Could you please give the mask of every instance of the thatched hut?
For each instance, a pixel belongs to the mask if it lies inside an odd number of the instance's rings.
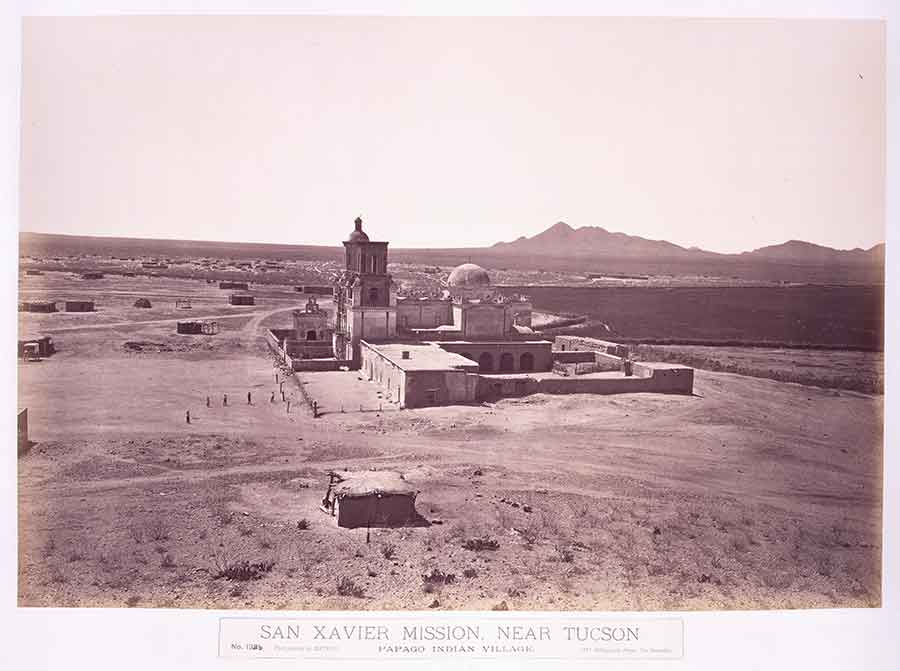
[[[334,471],[329,474],[331,478],[328,489],[322,502],[322,509],[336,518],[338,526],[346,528],[416,526],[425,522],[415,509],[415,499],[418,492],[399,473],[392,471]]]
[[[152,306],[151,301],[146,298],[140,298],[135,301],[134,306],[136,308],[151,308]]]

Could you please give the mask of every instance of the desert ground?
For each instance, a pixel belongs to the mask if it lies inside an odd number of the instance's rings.
[[[53,335],[59,353],[39,362],[19,362],[19,406],[28,408],[32,447],[19,458],[19,605],[67,606],[298,609],[380,609],[641,610],[869,607],[881,604],[882,396],[697,369],[694,395],[534,396],[489,404],[401,411],[382,399],[378,387],[352,372],[283,374],[264,345],[262,328],[290,325],[290,310],[306,301],[290,287],[267,286],[251,308],[231,308],[215,284],[167,278],[128,278],[97,282],[90,291],[70,278],[51,275],[23,282],[22,296],[35,299],[64,291],[97,299],[98,313],[19,316],[22,332]],[[430,525],[400,529],[342,529],[318,508],[332,468],[399,470],[420,491],[415,505]],[[216,336],[175,335],[174,319],[214,315],[221,329]],[[324,414],[315,420],[303,402],[298,385],[323,402]],[[191,295],[192,311],[175,310],[174,298]],[[140,295],[154,302],[151,310],[130,307]]]

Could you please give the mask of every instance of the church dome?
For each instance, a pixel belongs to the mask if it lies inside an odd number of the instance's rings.
[[[491,282],[489,275],[485,269],[475,264],[469,263],[465,263],[455,268],[450,274],[448,280],[449,287],[468,288],[485,287],[490,286]]]
[[[351,233],[348,238],[348,242],[368,242],[369,240],[368,236],[362,229],[362,219],[358,217],[357,218],[354,223],[355,224],[355,228]]]

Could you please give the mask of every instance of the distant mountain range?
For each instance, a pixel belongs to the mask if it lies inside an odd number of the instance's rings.
[[[511,242],[498,242],[489,249],[493,252],[542,256],[611,257],[619,258],[640,257],[647,260],[662,259],[707,260],[735,258],[747,261],[773,261],[783,263],[805,264],[884,263],[884,243],[879,244],[869,249],[839,250],[803,241],[792,240],[782,244],[764,247],[739,254],[721,254],[696,248],[685,248],[663,240],[651,240],[622,233],[608,231],[602,227],[588,226],[575,229],[563,222],[559,222],[544,231],[530,238],[523,236]]]

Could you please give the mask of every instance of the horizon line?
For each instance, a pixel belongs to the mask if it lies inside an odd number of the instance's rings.
[[[317,247],[327,249],[340,249],[343,241],[332,244],[296,242],[281,242],[242,240],[217,240],[170,237],[150,237],[138,235],[121,235],[58,233],[18,229],[17,234],[27,234],[64,237],[82,237],[87,238],[182,242],[189,243],[206,243],[221,244],[287,246],[300,247]],[[598,228],[608,232],[627,235],[652,242],[666,242],[685,250],[727,256],[738,256],[773,246],[778,246],[793,242],[800,242],[817,246],[839,252],[869,251],[881,245],[886,246],[886,240],[881,240],[870,247],[836,248],[820,243],[794,238],[768,244],[749,250],[734,252],[720,252],[694,245],[688,247],[663,239],[644,238],[619,231],[612,231],[599,226],[587,226],[571,227],[574,231],[584,228]],[[394,246],[395,250],[480,250],[491,250],[496,244],[510,244],[522,238],[530,239],[552,228],[555,224],[531,236],[522,236],[511,241],[500,241],[483,246],[436,247]]]

